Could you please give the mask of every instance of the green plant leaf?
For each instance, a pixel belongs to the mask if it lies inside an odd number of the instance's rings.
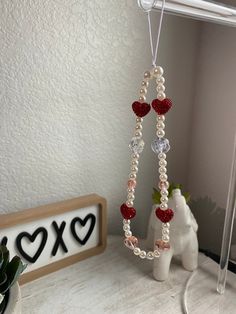
[[[7,247],[2,245],[1,247],[0,245],[0,250],[1,254],[0,252],[1,256],[0,254],[1,258],[0,269],[1,272],[5,271],[7,265],[9,261],[10,254],[8,249],[7,248]]]
[[[168,189],[169,195],[170,197],[172,194],[172,192],[175,187],[173,183],[171,183]]]
[[[174,189],[178,189],[182,190],[182,185],[180,184],[173,184],[174,188]]]
[[[152,199],[154,204],[160,204],[160,200],[161,196],[160,192],[154,188],[153,189],[154,191],[152,195]]]
[[[153,191],[152,197],[153,203],[160,204],[160,200],[161,196],[160,192],[155,188],[153,188],[154,193]],[[183,191],[183,187],[182,184],[179,184],[171,183],[168,189],[169,195],[170,198],[174,189],[181,189],[179,190]],[[182,192],[182,194],[185,198],[187,203],[189,202],[191,197],[189,192]]]
[[[4,295],[10,288],[18,279],[20,275],[25,269],[27,265],[24,265],[21,260],[20,257],[16,256],[9,262],[10,258],[10,254],[9,251],[5,245],[0,245],[0,293]],[[1,314],[1,309],[0,312]]]
[[[1,294],[5,294],[10,288],[10,284],[8,280],[4,283],[4,284],[0,286],[0,292]]]
[[[4,262],[3,253],[0,249],[0,272],[2,267],[2,266]]]
[[[185,197],[186,203],[190,203],[189,202],[191,198],[190,193],[188,192],[184,192],[183,195]]]
[[[23,272],[26,267],[22,262],[20,258],[21,257],[15,256],[8,264],[6,268],[6,271],[9,282],[9,288],[17,281],[21,273]]]
[[[3,313],[3,311],[6,305],[5,297],[4,297],[1,302],[0,305],[0,313]]]
[[[7,279],[7,274],[5,272],[1,272],[0,275],[0,287],[4,285],[6,283]]]
[[[0,304],[1,304],[4,298],[4,295],[0,294]]]

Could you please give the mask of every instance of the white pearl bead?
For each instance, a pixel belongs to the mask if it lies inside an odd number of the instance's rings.
[[[165,124],[161,121],[159,121],[156,126],[158,129],[164,129],[165,128]]]
[[[137,173],[138,171],[138,167],[136,166],[132,166],[131,169],[132,174],[133,173]]]
[[[128,193],[127,198],[128,200],[132,200],[132,202],[135,198],[134,194],[132,193]]]
[[[136,179],[137,177],[136,173],[130,173],[129,176],[130,179]]]
[[[157,77],[157,76],[159,73],[156,67],[154,68],[152,68],[151,73],[152,76]]]
[[[164,186],[165,184],[164,189],[168,189],[169,187],[169,182],[167,181],[165,181],[165,182]]]
[[[166,196],[162,196],[160,199],[161,203],[168,203],[168,198]]]
[[[145,259],[146,257],[146,252],[143,250],[142,250],[139,255],[140,258]]]
[[[137,124],[135,127],[136,130],[142,130],[143,128],[141,124]]]
[[[149,82],[147,81],[142,81],[141,86],[147,88],[149,86]]]
[[[139,117],[137,117],[136,120],[137,123],[142,123],[143,122],[143,118]]]
[[[154,250],[153,254],[154,252],[154,257],[156,258],[160,257],[160,253],[159,250]]]
[[[165,228],[170,228],[170,223],[162,223],[162,227]]]
[[[139,159],[140,155],[138,153],[134,153],[133,155],[132,153],[132,157],[134,160]]]
[[[130,225],[128,224],[124,224],[123,229],[125,231],[129,231],[130,229]]]
[[[125,234],[126,237],[131,237],[132,236],[132,232],[130,231],[126,231]]]
[[[157,66],[154,70],[155,71],[153,71],[155,76],[159,76],[158,77],[163,75],[164,71],[162,67],[161,66]]]
[[[137,255],[139,255],[141,251],[140,248],[136,247],[135,247],[133,251],[135,255],[139,256]]]
[[[130,220],[124,219],[123,220],[123,224],[130,224]]]
[[[165,159],[161,159],[159,162],[159,166],[166,166],[167,165],[167,161]]]
[[[164,235],[163,234],[162,239],[164,242],[169,242],[170,239],[168,235]]]
[[[135,189],[128,188],[127,191],[129,194],[132,193],[136,192],[135,191]]]
[[[139,92],[140,92],[141,95],[143,95],[147,94],[147,89],[145,88],[141,88]]]
[[[162,203],[161,205],[160,203],[160,207],[163,211],[164,210],[168,209],[168,205],[166,203]]]
[[[162,75],[161,77],[159,77],[156,79],[156,83],[159,84],[164,84],[165,83],[165,79]]]
[[[145,102],[146,101],[146,97],[143,95],[142,94],[139,98],[140,103],[141,102]]]
[[[139,162],[138,160],[134,159],[132,160],[131,161],[131,165],[136,166],[138,166]]]
[[[148,255],[146,256],[148,260],[153,260],[154,258],[154,253],[150,251],[146,254]]]
[[[167,172],[167,169],[164,167],[159,167],[159,173],[162,173],[160,174],[165,173]]]
[[[135,131],[135,137],[140,138],[142,137],[142,132],[141,131],[137,131],[136,133]]]
[[[151,78],[151,73],[148,71],[147,70],[144,74],[144,78],[146,79],[149,78],[147,79]]]
[[[164,100],[166,98],[166,94],[163,92],[159,92],[157,95],[157,99],[162,100]]]
[[[157,115],[157,121],[163,121],[164,123],[165,119],[165,116],[163,115]]]
[[[158,153],[158,158],[161,159],[166,159],[166,154],[164,153],[160,153],[159,155]]]
[[[128,200],[127,202],[126,200],[126,204],[128,207],[132,207],[134,204],[134,202],[132,200]]]
[[[156,135],[160,138],[164,137],[165,135],[165,131],[161,129],[159,130],[157,130]]]
[[[167,236],[165,235],[169,236],[169,229],[164,228],[163,230],[162,228],[162,235],[165,236]]]
[[[167,181],[168,177],[166,174],[161,174],[159,177],[160,181],[164,182]]]
[[[168,196],[169,193],[167,189],[164,189],[160,191],[161,195],[164,196]]]
[[[159,94],[159,92],[164,92],[165,90],[165,86],[161,84],[159,84],[160,85],[157,85],[156,90]]]

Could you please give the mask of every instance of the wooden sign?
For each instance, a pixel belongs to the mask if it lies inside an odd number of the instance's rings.
[[[91,256],[103,252],[106,246],[106,203],[105,199],[95,194],[92,194],[61,202],[38,207],[10,214],[0,215],[0,243],[6,244],[12,256],[19,255],[28,266],[24,273],[19,280],[21,284],[25,283]]]

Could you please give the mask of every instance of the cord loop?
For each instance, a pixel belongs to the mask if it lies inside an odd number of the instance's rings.
[[[152,57],[152,66],[155,67],[156,67],[157,56],[159,45],[161,31],[163,18],[165,4],[165,0],[163,0],[162,3],[161,13],[160,18],[158,29],[157,38],[155,49],[155,53],[154,51],[153,40],[152,32],[151,19],[150,11],[147,12],[148,22],[149,33],[150,41],[150,45]]]

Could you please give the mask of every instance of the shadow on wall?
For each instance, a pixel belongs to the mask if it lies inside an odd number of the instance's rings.
[[[225,215],[225,209],[218,207],[216,203],[210,197],[206,196],[205,197],[201,197],[195,200],[191,200],[189,205],[199,225],[198,234],[199,247],[202,249],[218,255],[220,255],[222,240],[224,223]],[[232,243],[236,243],[236,230],[234,230],[232,238]]]

